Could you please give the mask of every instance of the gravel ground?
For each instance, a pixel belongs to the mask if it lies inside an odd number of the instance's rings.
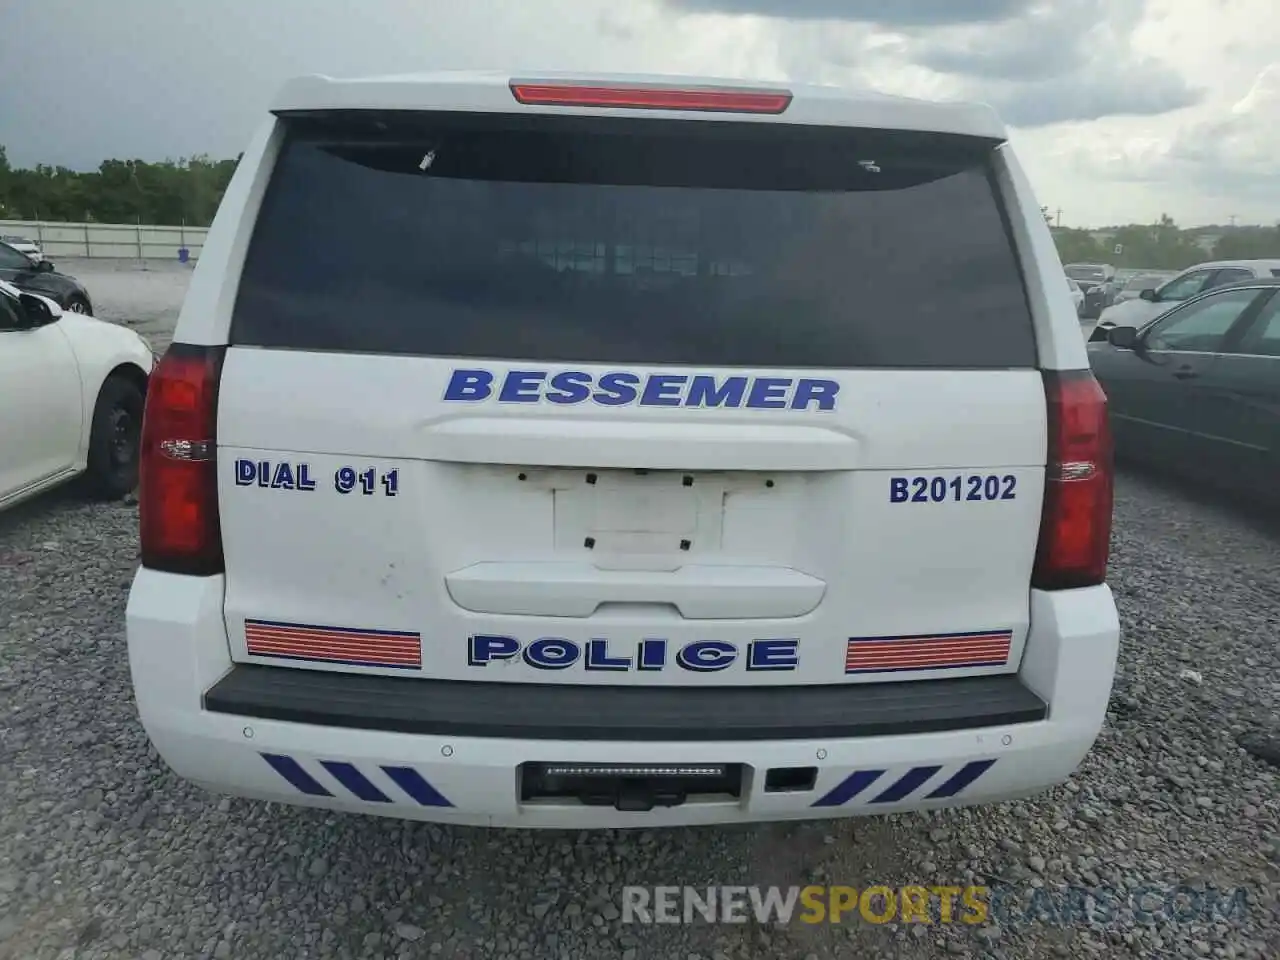
[[[414,957],[558,960],[880,957],[1280,957],[1280,775],[1256,754],[1274,733],[1280,685],[1280,526],[1139,476],[1124,475],[1118,486],[1113,578],[1126,634],[1111,714],[1102,738],[1071,783],[1030,801],[919,816],[745,828],[587,834],[446,828],[256,804],[206,794],[174,778],[150,749],[135,716],[126,663],[122,613],[136,560],[136,506],[87,504],[61,493],[0,516],[0,959]],[[617,916],[622,885],[805,884],[984,884],[1012,893],[1000,922],[984,925],[623,925]],[[136,295],[137,282],[80,271],[107,317],[159,326],[172,279],[146,278],[164,291]],[[1119,898],[1113,918],[1051,917],[1065,885],[1102,890]]]
[[[55,261],[58,271],[76,277],[88,290],[97,317],[132,327],[148,340],[154,350],[161,352],[169,345],[174,324],[194,266],[173,261],[145,261],[108,259],[60,258]]]

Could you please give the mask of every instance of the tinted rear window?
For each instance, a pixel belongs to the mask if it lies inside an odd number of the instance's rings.
[[[927,136],[744,124],[430,115],[382,120],[292,117],[248,252],[234,311],[232,342],[270,347],[474,358],[777,367],[1002,367],[1035,365],[1033,331],[1021,274],[989,173],[990,143]]]

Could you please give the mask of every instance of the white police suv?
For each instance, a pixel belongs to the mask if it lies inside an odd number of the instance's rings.
[[[177,773],[219,792],[363,813],[498,826],[619,827],[843,816],[992,801],[1037,792],[1071,775],[1100,732],[1120,633],[1106,574],[1113,488],[1107,415],[1045,220],[991,110],[843,91],[650,78],[516,77],[466,74],[290,82],[242,159],[198,262],[171,347],[152,378],[143,431],[140,567],[127,605],[129,650],[139,714],[156,748]]]

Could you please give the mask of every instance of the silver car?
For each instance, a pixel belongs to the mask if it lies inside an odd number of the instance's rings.
[[[1144,289],[1155,289],[1176,274],[1171,272],[1151,272],[1135,275],[1129,278],[1117,293],[1114,302],[1118,303],[1138,298]]]

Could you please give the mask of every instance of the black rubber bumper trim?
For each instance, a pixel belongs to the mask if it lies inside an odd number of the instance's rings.
[[[495,683],[358,675],[256,665],[238,665],[204,695],[204,710],[216,713],[334,727],[461,737],[495,737],[538,740],[649,741],[763,740],[885,736],[977,728],[1038,721],[1047,717],[1047,705],[1013,675],[835,686],[727,688],[637,687]]]

